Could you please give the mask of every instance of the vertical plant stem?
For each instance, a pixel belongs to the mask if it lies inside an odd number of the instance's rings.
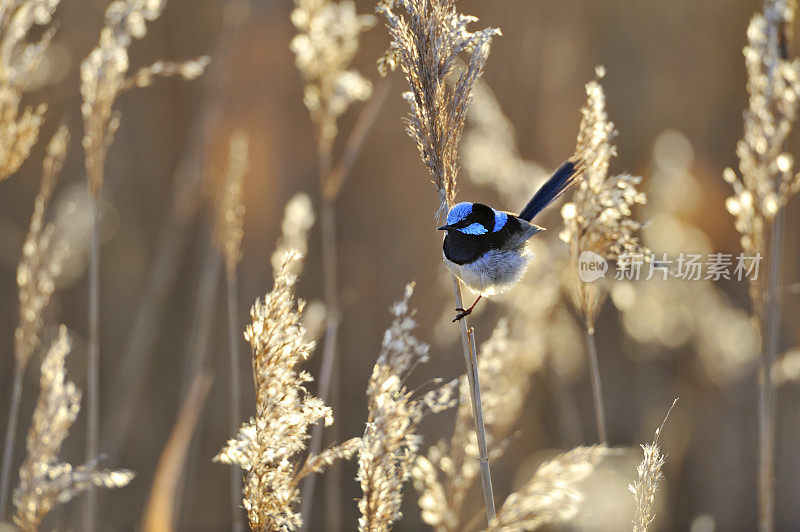
[[[461,333],[466,369],[469,385],[479,451],[480,456],[478,458],[481,471],[482,487],[488,524],[494,519],[496,513],[495,508],[486,436],[485,426],[483,417],[477,357],[477,348],[473,328],[469,326],[468,320],[465,316],[459,322]],[[456,277],[451,274],[453,284],[456,307],[464,309],[460,283]]]
[[[324,501],[325,517],[324,528],[326,532],[341,532],[343,522],[342,509],[343,503],[341,495],[342,491],[342,468],[337,461],[330,468],[327,473],[323,478],[324,486]],[[339,377],[340,360],[338,358],[334,360],[333,374],[335,376],[332,380],[330,394],[332,398],[340,398],[341,379]],[[329,441],[335,442],[339,442],[343,439],[340,433],[340,425],[334,423],[328,430],[330,435]]]
[[[90,214],[92,222],[91,233],[89,275],[88,328],[88,362],[87,385],[87,425],[86,458],[87,462],[98,457],[99,417],[99,273],[100,254],[99,245],[99,193],[90,193]],[[97,492],[95,487],[91,486],[87,491],[84,512],[84,525],[83,529],[87,532],[93,532],[96,526],[97,508]]]
[[[237,285],[238,287],[236,263],[226,269],[229,345],[230,367],[230,434],[237,434],[241,421],[240,396],[240,386],[239,341],[241,337],[238,332],[237,315],[238,304]],[[242,489],[242,474],[240,466],[232,466],[231,471],[231,496],[232,530],[236,532],[242,532],[244,528],[241,509]]]
[[[23,375],[23,369],[20,363],[16,363],[15,367],[11,401],[8,421],[6,430],[2,461],[2,471],[0,481],[0,522],[5,521],[9,491],[13,455],[21,396]]]
[[[599,442],[608,445],[608,440],[606,426],[605,408],[604,404],[602,386],[600,375],[595,336],[593,329],[587,329],[585,333],[585,339],[590,366],[591,380],[594,406],[596,417],[598,437]]]
[[[338,305],[337,258],[335,200],[322,198],[320,223],[322,235],[323,286],[326,311],[326,330],[322,356],[318,393],[318,397],[324,402],[331,404],[329,397],[332,386],[332,381],[335,377],[334,366],[340,316]],[[303,484],[301,499],[302,530],[308,530],[308,521],[312,505],[316,475],[312,474],[306,477]],[[328,178],[331,166],[331,144],[323,139],[319,141],[319,158],[320,186],[323,187]],[[309,448],[309,454],[318,454],[322,445],[322,424],[318,423],[313,426]]]
[[[326,310],[326,329],[319,383],[319,397],[325,402],[333,389],[334,398],[338,393],[338,381],[331,382],[339,377],[336,371],[335,356],[340,318],[338,304],[336,220],[336,201],[343,185],[349,176],[369,132],[374,126],[388,94],[390,85],[388,80],[384,79],[361,112],[345,143],[341,157],[336,166],[332,167],[332,158],[331,143],[323,139],[319,140],[319,174],[322,203],[321,212],[324,294]],[[302,531],[308,529],[307,523],[313,497],[316,475],[312,474],[304,480],[301,500]],[[319,424],[313,426],[309,449],[309,453],[318,453],[321,448],[323,427]],[[334,464],[326,477],[332,485],[338,487],[338,464]],[[335,532],[339,529],[339,518],[325,524],[330,532]],[[337,515],[342,515],[337,506],[334,510]]]
[[[173,292],[174,282],[185,255],[186,241],[200,205],[201,188],[205,180],[205,151],[211,125],[218,120],[222,109],[221,95],[226,93],[232,81],[228,70],[231,44],[238,30],[247,21],[243,15],[248,11],[249,0],[226,0],[221,30],[211,64],[207,72],[204,99],[190,129],[191,133],[175,173],[175,184],[169,210],[159,232],[155,256],[134,318],[128,334],[125,348],[114,385],[116,392],[108,410],[116,414],[103,428],[103,449],[111,456],[116,456],[127,437],[146,378],[146,369],[154,353],[153,347],[161,327],[165,304]],[[240,12],[234,11],[238,4]]]
[[[759,508],[759,531],[770,532],[774,529],[774,503],[776,424],[776,402],[774,385],[770,374],[780,345],[780,296],[779,291],[782,274],[782,245],[784,229],[784,212],[782,208],[776,215],[773,223],[770,241],[769,258],[768,290],[766,304],[766,314],[762,325],[763,343],[764,347],[759,368],[759,401],[758,405],[759,427],[759,472],[758,476]]]

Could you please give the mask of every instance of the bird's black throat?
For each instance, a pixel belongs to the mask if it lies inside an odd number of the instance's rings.
[[[457,231],[448,231],[443,243],[443,250],[446,258],[456,264],[462,265],[472,263],[485,253],[493,248],[491,240],[487,235],[466,235]]]

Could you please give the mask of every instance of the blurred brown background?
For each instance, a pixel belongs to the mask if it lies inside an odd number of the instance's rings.
[[[142,387],[137,392],[134,428],[108,463],[138,471],[130,487],[101,494],[101,530],[131,530],[140,519],[157,460],[174,423],[180,403],[187,352],[199,347],[189,341],[209,239],[217,168],[224,168],[230,132],[242,128],[251,136],[251,167],[245,183],[246,216],[239,293],[242,328],[251,302],[272,285],[268,260],[279,231],[284,203],[296,192],[307,191],[318,205],[315,147],[298,74],[288,45],[295,31],[289,20],[291,1],[252,0],[248,19],[232,36],[226,60],[217,66],[226,82],[216,87],[206,77],[194,82],[170,79],[120,97],[122,124],[108,158],[104,196],[109,203],[101,265],[101,427],[111,423],[122,357],[129,342],[133,317],[152,272],[159,235],[163,235],[176,180],[202,115],[212,109],[201,206],[180,241],[178,275],[170,287]],[[599,63],[605,66],[609,114],[619,131],[613,171],[628,171],[649,177],[654,139],[667,128],[683,133],[694,148],[693,174],[703,186],[703,204],[694,222],[711,237],[715,250],[738,254],[738,237],[723,204],[730,191],[720,177],[725,166],[733,166],[746,100],[742,51],[748,19],[762,3],[736,0],[673,0],[669,2],[546,0],[461,0],[459,9],[503,30],[492,49],[485,78],[516,129],[522,156],[552,168],[573,152],[585,85]],[[407,281],[416,278],[419,336],[433,344],[431,362],[414,373],[418,383],[434,376],[453,377],[464,371],[456,330],[432,331],[452,296],[440,286],[440,242],[432,218],[438,202],[413,145],[403,131],[402,79],[394,74],[390,96],[339,201],[340,280],[343,317],[340,336],[341,384],[335,415],[340,439],[362,434],[366,412],[364,390],[389,317],[387,309]],[[607,305],[597,329],[611,444],[630,446],[649,439],[674,396],[682,399],[665,429],[666,481],[658,516],[663,530],[708,530],[709,516],[720,531],[755,529],[755,379],[752,370],[734,382],[718,385],[697,369],[694,350],[669,352],[660,347],[641,346],[626,337],[612,305]],[[228,436],[226,324],[221,278],[210,320],[208,355],[216,374],[189,459],[180,518],[182,530],[220,530],[228,527],[228,467],[210,462]],[[50,65],[54,80],[31,95],[31,101],[50,101],[45,139],[63,116],[74,132],[56,202],[84,183],[78,65],[97,40],[106,2],[99,0],[64,2],[56,14],[60,24]],[[42,142],[17,175],[0,185],[0,345],[7,346],[0,368],[0,422],[4,427],[12,373],[12,340],[17,308],[15,268],[39,183]],[[515,485],[515,474],[538,452],[594,440],[594,419],[587,376],[572,383],[579,414],[582,441],[566,441],[556,418],[552,390],[545,375],[537,373],[520,427],[521,435],[493,469],[496,493],[503,498]],[[170,0],[161,18],[149,25],[147,37],[130,48],[134,68],[157,59],[212,54],[216,62],[226,4],[219,0]],[[800,529],[799,390],[790,384],[779,391],[777,508],[778,530]],[[70,378],[85,388],[86,276],[79,273],[57,292],[48,321],[66,323],[77,339],[67,363]],[[353,462],[344,464],[338,493],[344,531],[355,529],[358,491]],[[355,68],[376,82],[375,62],[388,40],[381,22],[364,36]],[[322,294],[319,232],[315,226],[299,294],[317,300]],[[788,208],[784,279],[787,285],[798,280],[797,204]],[[783,309],[783,348],[798,344],[797,295],[787,295]],[[16,459],[19,463],[39,372],[32,369],[26,379]],[[65,445],[63,457],[78,462],[83,457],[85,422],[83,412]],[[496,193],[463,182],[459,197],[517,210],[523,205],[501,205]],[[421,529],[414,490],[409,484],[399,530]],[[452,412],[424,424],[426,443],[450,433]],[[247,416],[253,411],[248,352],[242,341],[243,403]],[[474,323],[480,337],[487,338],[497,318],[490,301]],[[721,286],[741,308],[749,309],[746,285],[732,281]],[[324,530],[324,480],[319,480],[312,530]],[[360,105],[340,120],[340,131],[349,132]],[[542,222],[557,231],[560,221],[555,208]],[[58,514],[68,523],[79,505],[73,502]],[[357,1],[359,12],[372,12],[375,2]],[[113,435],[104,434],[100,450],[107,450]],[[641,363],[637,351],[658,351]],[[307,366],[317,376],[318,357]]]

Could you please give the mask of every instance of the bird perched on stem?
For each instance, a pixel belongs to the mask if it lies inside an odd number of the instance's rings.
[[[470,308],[455,308],[458,313],[453,322],[457,321],[470,314],[482,296],[491,296],[508,290],[522,278],[532,257],[525,245],[528,239],[545,229],[530,222],[535,216],[554,201],[577,181],[583,170],[582,160],[564,162],[535,194],[519,215],[496,210],[484,204],[465,202],[454,205],[447,214],[447,224],[437,229],[447,231],[442,245],[445,266],[471,290],[480,295]]]

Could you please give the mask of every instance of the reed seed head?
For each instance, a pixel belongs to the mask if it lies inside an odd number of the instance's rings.
[[[51,346],[41,366],[40,394],[35,408],[27,438],[27,456],[20,470],[20,485],[14,490],[13,501],[16,511],[15,522],[24,530],[35,530],[56,503],[64,503],[91,486],[112,488],[125,486],[133,479],[134,473],[127,470],[104,470],[99,468],[97,459],[77,467],[57,461],[62,444],[79,413],[81,393],[74,384],[66,379],[65,358],[72,346],[65,327],[61,326],[58,336]]]
[[[348,0],[336,2],[328,0],[295,0],[295,7],[290,18],[299,33],[292,39],[291,48],[295,55],[297,67],[305,81],[304,102],[316,127],[320,142],[330,144],[337,135],[337,120],[353,102],[367,100],[372,92],[372,84],[357,72],[349,68],[358,48],[360,34],[375,25],[375,16],[357,14],[354,1]]]
[[[412,335],[416,325],[409,303],[414,285],[409,283],[406,287],[404,298],[392,307],[393,322],[384,335],[381,352],[375,365],[367,387],[368,415],[366,427],[359,449],[357,481],[361,484],[363,496],[358,505],[361,515],[359,522],[359,531],[388,531],[394,522],[403,517],[400,511],[403,484],[409,479],[421,439],[416,433],[419,424],[427,414],[440,412],[455,405],[455,397],[458,381],[452,381],[421,395],[405,387],[406,380],[415,366],[428,360],[429,346]]]
[[[27,158],[33,145],[36,143],[47,106],[43,104],[20,108],[21,98],[28,87],[33,74],[50,45],[55,34],[52,17],[59,4],[59,0],[10,0],[0,3],[0,182],[14,173]],[[30,31],[36,26],[44,27],[44,31],[36,42],[28,39]]]
[[[743,251],[747,256],[766,255],[766,228],[778,212],[800,188],[800,175],[793,170],[794,162],[792,156],[784,151],[784,146],[796,120],[798,101],[800,97],[800,60],[787,58],[787,35],[795,18],[796,0],[766,2],[765,14],[754,14],[747,31],[747,44],[744,49],[749,104],[744,113],[744,135],[737,145],[736,153],[739,159],[739,175],[731,168],[724,169],[723,178],[733,189],[733,195],[726,200],[726,208],[733,215]],[[757,282],[751,282],[751,298],[758,314],[762,306],[758,296]]]
[[[98,195],[103,185],[103,169],[107,153],[119,125],[120,114],[112,108],[120,93],[131,87],[150,85],[155,77],[179,75],[187,79],[195,79],[203,72],[208,63],[208,58],[202,57],[181,63],[159,61],[140,70],[131,77],[126,77],[130,67],[128,49],[134,39],[142,39],[146,34],[146,23],[158,18],[166,4],[166,0],[115,0],[106,8],[104,25],[98,44],[83,61],[80,67],[82,104],[81,110],[84,122],[83,146],[86,154],[85,162],[90,193]]]
[[[444,215],[455,200],[457,188],[458,160],[458,146],[465,123],[474,85],[481,75],[489,53],[492,38],[501,34],[499,29],[491,28],[470,32],[466,27],[478,19],[457,12],[454,0],[379,0],[377,11],[386,18],[391,40],[389,48],[378,64],[382,73],[399,66],[408,82],[409,90],[403,96],[412,109],[406,120],[406,131],[416,144],[421,158],[427,168],[439,195],[439,215]],[[451,89],[446,80],[457,67],[457,59],[463,52],[467,55],[465,66],[458,69],[457,81]]]
[[[15,341],[15,356],[17,364],[24,370],[30,358],[39,344],[39,335],[44,323],[44,312],[48,305],[55,288],[55,281],[61,271],[62,264],[69,252],[64,241],[57,236],[53,224],[45,224],[46,211],[55,185],[60,175],[66,153],[69,136],[67,127],[62,125],[53,137],[48,145],[43,167],[42,182],[34,203],[34,211],[22,251],[22,257],[17,270],[17,281],[19,297],[19,321],[14,335]]]
[[[522,488],[508,497],[498,512],[496,518],[489,524],[488,531],[520,532],[524,530],[533,530],[541,526],[567,522],[576,516],[584,499],[584,495],[580,490],[580,485],[612,451],[603,444],[585,447],[578,447],[544,463]]]
[[[667,457],[661,453],[660,444],[660,437],[665,423],[676,403],[677,398],[670,408],[663,422],[656,431],[652,442],[641,445],[643,453],[643,458],[637,469],[637,479],[627,487],[633,496],[635,505],[633,523],[633,532],[647,532],[655,518],[654,504],[656,495],[663,478],[662,468]]]
[[[561,212],[566,226],[559,236],[569,244],[573,262],[577,265],[578,258],[583,251],[592,251],[607,260],[616,261],[624,266],[635,255],[647,256],[649,252],[639,239],[639,234],[644,224],[634,219],[632,211],[633,205],[646,203],[646,195],[636,189],[642,178],[626,174],[609,176],[609,165],[611,157],[617,154],[612,141],[615,134],[614,124],[608,120],[605,104],[605,95],[599,80],[605,75],[602,67],[598,67],[598,78],[586,84],[587,102],[581,111],[582,116],[575,153],[585,167],[584,176],[575,193],[573,202],[564,205]],[[586,322],[587,330],[593,331],[595,322],[607,294],[607,287],[601,280],[593,283],[578,282],[578,303]]]

